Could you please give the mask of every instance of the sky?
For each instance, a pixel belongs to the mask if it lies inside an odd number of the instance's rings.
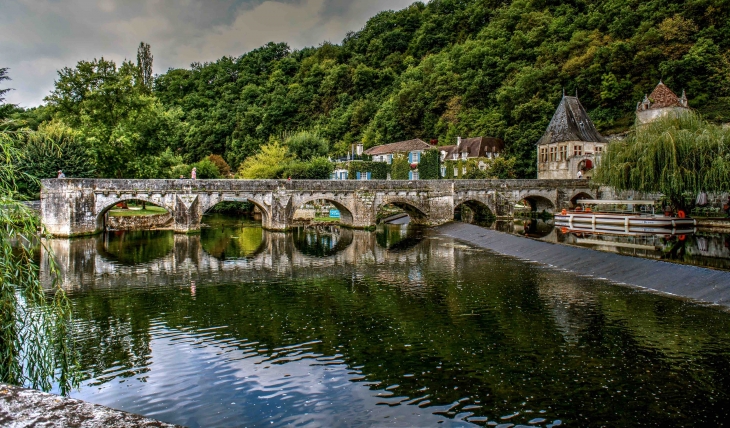
[[[416,0],[95,0],[0,0],[0,68],[9,67],[8,76],[13,80],[3,82],[2,88],[14,88],[6,96],[6,101],[26,108],[40,105],[53,88],[58,71],[64,67],[74,67],[78,61],[103,57],[120,63],[126,58],[136,62],[136,51],[141,41],[150,44],[153,56],[153,73],[160,74],[171,68],[184,68],[195,62],[215,61],[223,56],[237,56],[270,42],[286,42],[293,49],[319,45],[325,41],[340,43],[347,32],[360,30],[369,18],[381,11],[402,9]]]

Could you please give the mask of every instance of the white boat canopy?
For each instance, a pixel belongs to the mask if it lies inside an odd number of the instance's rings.
[[[653,200],[601,200],[585,199],[576,200],[578,204],[584,204],[607,205],[621,205],[625,204],[644,205],[655,205],[657,202]]]

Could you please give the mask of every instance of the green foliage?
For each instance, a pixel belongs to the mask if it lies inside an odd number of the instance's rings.
[[[316,157],[306,161],[294,160],[287,164],[282,173],[281,178],[304,179],[329,179],[334,169],[334,164],[324,157]]]
[[[172,69],[156,77],[150,94],[146,78],[140,78],[141,67],[125,61],[119,68],[108,60],[80,61],[75,69],[61,69],[54,91],[47,99],[53,114],[83,132],[94,150],[101,177],[126,177],[136,175],[135,160],[159,154],[167,148],[179,151],[187,164],[216,152],[236,170],[272,139],[292,133],[293,140],[284,142],[301,161],[318,156],[347,154],[352,143],[363,142],[367,147],[415,138],[451,141],[458,135],[498,136],[507,142],[503,156],[513,159],[516,177],[535,178],[536,172],[535,143],[542,135],[559,102],[563,88],[571,95],[576,91],[602,132],[627,131],[633,120],[636,103],[662,79],[677,92],[686,89],[691,106],[715,121],[730,121],[730,4],[722,2],[646,0],[639,8],[616,0],[589,0],[583,3],[463,0],[438,0],[376,15],[358,32],[349,33],[339,46],[327,42],[318,47],[293,51],[285,44],[270,43],[238,57],[224,57],[209,63],[193,63],[189,69]]]
[[[261,151],[255,155],[246,159],[240,167],[238,173],[239,177],[247,179],[274,179],[280,177],[288,157],[288,153],[287,148],[281,145],[278,141],[272,140],[270,143],[261,147]]]
[[[370,171],[372,180],[386,180],[389,172],[391,172],[391,165],[384,162],[364,161],[351,161],[348,165],[348,179],[357,179],[357,174],[359,171],[362,175]]]
[[[152,179],[167,179],[178,178],[180,174],[188,176],[191,168],[184,164],[182,156],[175,154],[168,148],[157,156],[148,156],[141,158],[134,162],[135,175],[137,178]]]
[[[410,163],[408,161],[408,157],[404,154],[394,154],[391,165],[391,179],[396,180],[408,180],[409,176],[410,167]]]
[[[594,181],[622,190],[635,190],[643,192],[661,192],[678,208],[686,209],[685,195],[695,196],[701,191],[723,193],[730,189],[730,129],[708,123],[696,114],[688,113],[675,117],[670,117],[645,125],[638,125],[626,140],[610,144],[597,166],[594,176]]]
[[[47,391],[56,383],[63,394],[69,393],[71,389],[77,386],[80,379],[71,325],[71,308],[59,280],[59,271],[52,253],[45,240],[36,239],[42,226],[37,215],[18,200],[19,195],[15,179],[26,175],[18,169],[17,160],[22,159],[23,153],[19,151],[17,135],[0,130],[0,225],[0,382],[29,386]],[[35,254],[38,244],[46,262],[47,284],[52,288],[45,290],[41,282],[40,271]]]
[[[199,179],[217,179],[221,178],[220,172],[216,164],[211,161],[210,158],[205,158],[200,161],[192,165],[192,167],[196,168],[196,177]]]
[[[225,178],[229,178],[231,174],[231,170],[229,164],[224,160],[222,156],[218,155],[211,154],[208,158],[217,168],[219,172],[221,177]]]
[[[295,155],[299,159],[306,161],[318,156],[320,157],[327,156],[329,149],[329,145],[327,140],[319,135],[317,132],[301,131],[290,136],[285,139],[285,144],[291,153]]]
[[[422,154],[418,168],[419,175],[419,179],[440,179],[440,153],[438,149],[431,149],[422,153]]]
[[[4,119],[10,115],[15,107],[14,105],[5,103],[5,95],[13,88],[0,88],[0,120]],[[10,80],[10,78],[7,74],[8,67],[0,67],[0,83],[6,80]]]
[[[75,131],[59,122],[50,122],[40,126],[38,131],[22,130],[4,134],[19,148],[18,157],[15,161],[16,167],[24,174],[17,177],[15,181],[19,190],[23,195],[32,199],[40,199],[40,186],[37,179],[53,178],[57,177],[57,171],[62,169],[67,178],[86,178],[95,176],[95,159],[78,131]]]

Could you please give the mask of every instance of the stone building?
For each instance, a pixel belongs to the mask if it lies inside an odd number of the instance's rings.
[[[683,90],[680,98],[664,84],[661,80],[649,96],[645,95],[643,102],[637,103],[636,115],[638,124],[644,124],[652,122],[660,118],[672,115],[676,116],[685,112],[689,111],[688,102],[685,92]]]
[[[485,137],[465,138],[457,137],[457,145],[439,147],[442,161],[449,160],[465,160],[469,158],[497,158],[504,149],[504,141],[498,138],[490,137]]]
[[[584,178],[590,178],[597,159],[609,143],[607,139],[600,134],[577,97],[568,96],[564,95],[553,117],[544,134],[537,144],[538,166],[538,179],[564,179],[577,178],[580,170]]]
[[[440,171],[441,177],[447,178],[463,178],[467,173],[467,169],[471,167],[478,167],[481,171],[486,171],[490,159],[494,159],[500,156],[504,149],[504,140],[493,137],[483,137],[465,138],[457,137],[457,144],[448,146],[439,147],[441,164]],[[466,162],[471,159],[473,162]]]
[[[419,139],[414,139],[412,140],[404,141],[377,146],[375,146],[364,151],[364,154],[372,156],[372,160],[378,162],[383,162],[392,163],[393,156],[397,154],[407,154],[410,163],[418,164],[423,152],[432,148],[429,144]]]

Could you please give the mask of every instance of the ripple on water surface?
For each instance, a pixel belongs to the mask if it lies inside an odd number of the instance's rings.
[[[108,254],[97,254],[68,276],[82,279],[71,293],[80,358],[86,379],[75,397],[187,426],[431,426],[436,425],[539,426],[644,425],[648,426],[717,425],[727,419],[730,405],[723,361],[730,361],[730,320],[727,313],[582,278],[495,255],[441,238],[420,237],[401,245],[382,245],[371,233],[347,231],[352,236],[331,236],[314,251],[303,251],[289,234],[267,234],[234,252],[216,238],[175,236],[171,252],[148,251],[152,256],[136,263],[118,262]]]

